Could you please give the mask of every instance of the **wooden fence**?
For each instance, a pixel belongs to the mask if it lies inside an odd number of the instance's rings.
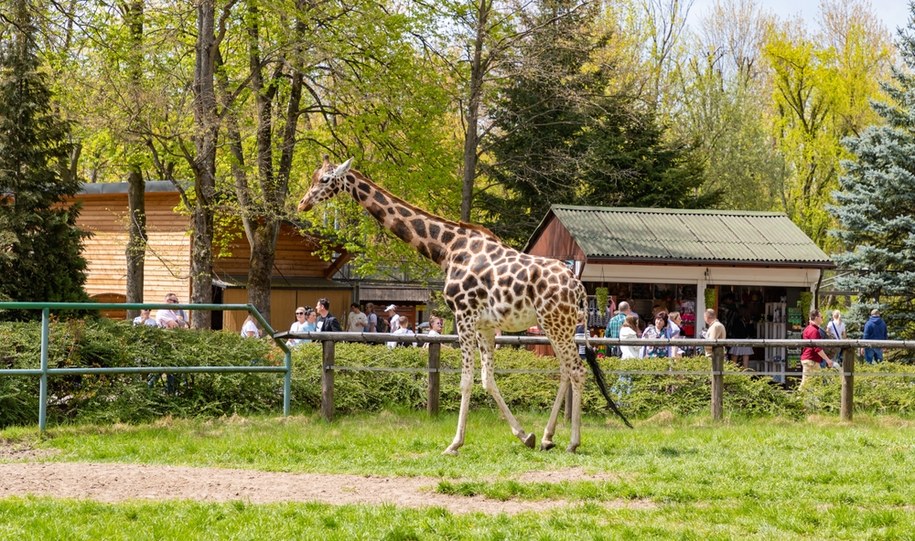
[[[842,350],[842,372],[821,370],[811,377],[842,377],[840,416],[843,421],[852,421],[854,402],[854,380],[857,349],[865,347],[877,347],[889,349],[915,349],[915,341],[815,340],[783,340],[733,339],[714,341],[695,339],[624,340],[600,338],[589,338],[590,345],[671,345],[700,348],[711,347],[710,369],[701,371],[673,371],[657,372],[658,375],[709,375],[711,395],[710,412],[714,421],[723,418],[724,376],[783,376],[786,372],[748,371],[724,371],[725,349],[730,346],[793,348],[816,346]],[[427,410],[430,415],[439,413],[440,395],[440,374],[445,371],[440,366],[441,343],[458,344],[457,335],[399,335],[372,333],[344,333],[319,332],[295,334],[283,332],[273,336],[278,339],[306,338],[322,342],[322,394],[321,413],[326,420],[334,418],[334,375],[337,370],[359,371],[377,370],[377,368],[359,367],[338,367],[335,363],[335,345],[337,341],[358,342],[393,342],[428,343],[427,390]],[[544,336],[500,336],[495,340],[499,345],[521,346],[550,344]],[[609,371],[621,375],[646,375],[654,372],[637,371]],[[909,373],[879,373],[870,375],[912,377]],[[390,371],[415,372],[415,369],[395,369]],[[557,373],[544,370],[536,372]]]

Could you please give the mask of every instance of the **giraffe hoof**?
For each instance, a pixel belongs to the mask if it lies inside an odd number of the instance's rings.
[[[461,445],[453,443],[447,447],[442,453],[442,455],[457,456],[458,454],[458,450]]]
[[[551,441],[548,442],[546,441],[542,442],[541,443],[540,450],[543,451],[548,451],[554,448],[555,444]]]
[[[572,454],[576,453],[576,452],[578,445],[571,445],[571,444],[566,448],[566,452],[568,453],[572,453]]]
[[[525,438],[521,439],[525,446],[532,449],[534,448],[535,435],[533,433],[529,433]]]

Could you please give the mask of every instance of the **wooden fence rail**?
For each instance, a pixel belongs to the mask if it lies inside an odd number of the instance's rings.
[[[681,347],[711,347],[710,371],[670,371],[659,373],[666,375],[709,375],[711,395],[710,412],[713,420],[720,420],[723,416],[724,375],[743,376],[778,375],[782,373],[750,371],[724,372],[725,349],[730,346],[741,345],[755,347],[818,347],[840,348],[842,352],[842,372],[820,371],[814,377],[842,376],[840,418],[844,421],[852,421],[854,402],[854,392],[855,358],[857,349],[863,347],[893,348],[910,350],[915,349],[915,341],[815,340],[795,340],[731,339],[715,341],[696,339],[661,339],[647,340],[643,339],[627,340],[600,338],[591,338],[587,341],[592,345],[675,345]],[[442,343],[457,344],[458,340],[456,335],[429,336],[425,335],[397,335],[382,333],[319,332],[305,333],[294,333],[282,332],[274,335],[274,339],[305,338],[322,342],[322,416],[329,421],[334,418],[334,374],[336,370],[373,370],[365,367],[336,367],[335,362],[335,345],[337,341],[360,342],[393,342],[428,343],[428,366],[423,371],[428,373],[427,397],[427,412],[431,415],[439,414],[440,394],[440,373],[445,372],[460,372],[455,369],[446,370],[440,367],[440,349]],[[520,346],[550,343],[544,336],[501,336],[496,338],[497,344]],[[654,372],[634,370],[610,372],[623,375],[641,375]],[[912,377],[912,374],[880,374],[891,376]],[[394,369],[387,370],[395,371],[414,372],[418,369]],[[556,371],[536,371],[548,374]],[[508,372],[497,369],[496,373]]]

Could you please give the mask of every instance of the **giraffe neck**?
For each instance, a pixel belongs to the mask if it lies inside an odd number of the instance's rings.
[[[385,228],[401,239],[415,248],[419,253],[442,267],[445,263],[455,240],[488,233],[485,229],[466,224],[458,223],[436,216],[414,206],[388,192],[357,172],[351,171],[347,178],[347,189],[354,199],[362,206]]]

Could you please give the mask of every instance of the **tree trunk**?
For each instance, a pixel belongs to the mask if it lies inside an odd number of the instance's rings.
[[[128,207],[129,211],[128,240],[125,252],[127,266],[126,273],[126,302],[131,303],[142,303],[144,299],[144,284],[145,256],[148,239],[146,227],[145,198],[145,183],[141,167],[133,163],[128,174]],[[140,97],[143,70],[142,63],[144,16],[144,0],[132,0],[125,7],[124,17],[128,28],[132,51],[127,60],[131,93],[136,101]],[[130,321],[139,315],[139,310],[127,310],[127,316]]]
[[[213,206],[215,194],[215,171],[218,125],[214,79],[217,42],[215,34],[215,0],[199,0],[197,4],[197,36],[195,70],[193,87],[195,126],[195,154],[192,165],[194,170],[196,199],[192,215],[193,226],[191,264],[191,302],[197,304],[208,304],[212,303],[213,229]],[[194,310],[191,315],[191,325],[195,328],[211,328],[211,312],[203,310]]]
[[[484,65],[482,52],[487,30],[487,23],[492,5],[492,0],[481,0],[478,7],[476,31],[474,41],[474,53],[472,58],[468,100],[466,114],[465,136],[463,161],[462,197],[460,215],[462,221],[469,222],[473,199],[474,182],[476,177],[478,154],[479,136],[478,132],[479,112],[482,95],[482,87],[486,69]]]
[[[145,205],[145,183],[141,170],[137,167],[131,170],[128,177],[128,204],[129,210],[128,241],[125,253],[127,265],[126,280],[126,303],[140,303],[144,301],[144,264],[147,240]],[[127,315],[129,321],[139,315],[139,310],[128,310]]]

